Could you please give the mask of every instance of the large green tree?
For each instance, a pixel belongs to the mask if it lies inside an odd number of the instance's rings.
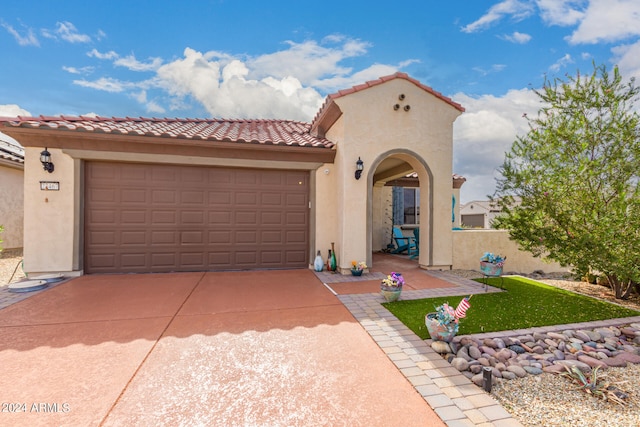
[[[639,118],[633,104],[638,98],[639,90],[632,80],[624,82],[616,66],[610,74],[604,65],[594,65],[593,74],[569,76],[564,79],[545,80],[542,89],[535,91],[542,103],[536,117],[528,117],[529,132],[515,140],[501,167],[495,198],[505,213],[495,223],[497,227],[509,230],[511,238],[527,251],[575,268],[580,273],[595,271],[606,275],[617,298],[628,298],[634,288],[639,292],[640,272],[640,135]]]

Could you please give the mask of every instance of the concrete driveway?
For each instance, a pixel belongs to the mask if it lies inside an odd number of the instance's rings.
[[[242,426],[421,426],[444,425],[421,396],[336,297],[308,270],[288,271],[82,276],[0,310],[0,402],[0,425],[23,426],[120,426],[125,425]]]

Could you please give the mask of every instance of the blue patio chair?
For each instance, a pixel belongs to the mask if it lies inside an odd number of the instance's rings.
[[[406,251],[410,256],[415,249],[416,251],[415,238],[411,236],[404,236],[401,231],[398,227],[393,227],[393,236],[395,243],[397,247],[390,253],[397,254]]]
[[[412,255],[410,255],[411,260],[419,257],[419,228],[415,228],[413,231],[415,244],[415,248]]]

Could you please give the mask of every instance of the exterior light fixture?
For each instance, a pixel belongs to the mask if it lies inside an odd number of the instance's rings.
[[[363,162],[360,157],[359,157],[356,163],[355,179],[358,180],[360,179],[364,166],[363,167]]]
[[[54,165],[51,161],[51,154],[47,149],[45,146],[45,148],[40,154],[40,160],[44,168],[44,170],[50,173],[54,172]]]

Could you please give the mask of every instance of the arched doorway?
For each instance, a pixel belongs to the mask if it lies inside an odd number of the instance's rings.
[[[392,235],[392,226],[403,226],[405,234],[412,233],[413,228],[419,228],[420,248],[418,259],[420,266],[426,268],[432,264],[433,228],[433,177],[427,162],[411,150],[399,149],[386,152],[377,157],[368,173],[368,198],[367,229],[368,239],[367,243],[369,258],[373,252],[386,250],[393,242]],[[372,262],[371,258],[367,261]]]

